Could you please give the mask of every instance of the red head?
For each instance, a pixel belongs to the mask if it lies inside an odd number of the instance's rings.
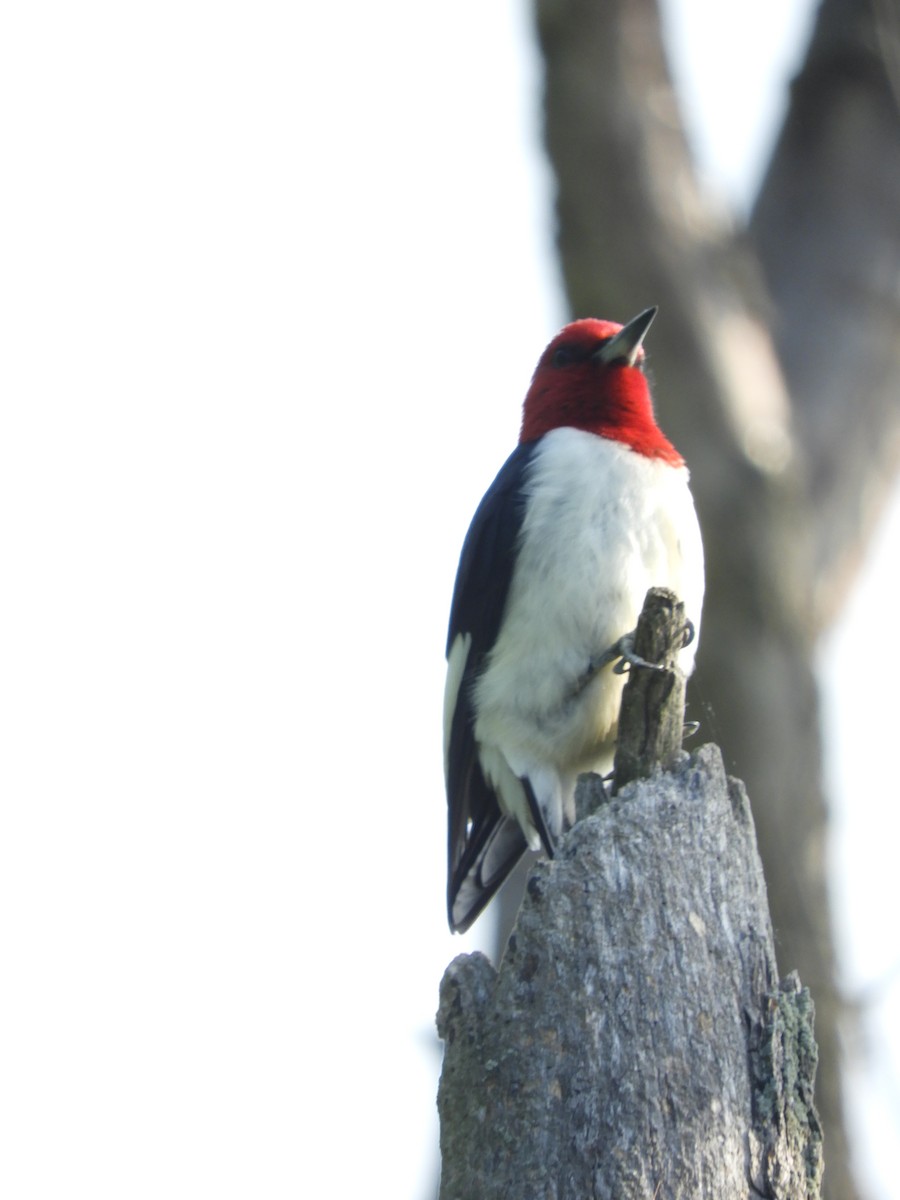
[[[648,383],[642,369],[644,354],[641,342],[657,310],[650,308],[624,326],[591,318],[571,322],[551,341],[539,361],[524,403],[520,442],[531,441],[558,427],[573,427],[621,442],[641,454],[680,466],[684,461],[656,424]]]

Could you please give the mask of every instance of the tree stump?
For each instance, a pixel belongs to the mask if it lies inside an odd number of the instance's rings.
[[[823,1139],[812,1099],[816,1060],[812,1002],[794,975],[778,980],[766,893],[749,804],[742,784],[726,776],[718,747],[710,745],[624,785],[611,800],[596,775],[581,778],[578,811],[593,810],[562,839],[555,860],[537,862],[499,971],[481,954],[463,955],[451,962],[442,981],[437,1022],[446,1049],[439,1093],[442,1163],[441,1200],[673,1200],[731,1200],[736,1197],[811,1200],[821,1195]]]

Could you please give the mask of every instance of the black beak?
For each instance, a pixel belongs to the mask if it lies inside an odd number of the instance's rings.
[[[604,363],[623,362],[629,366],[633,366],[636,360],[643,340],[658,310],[656,305],[642,312],[625,325],[612,339],[604,344],[594,355],[595,359]]]

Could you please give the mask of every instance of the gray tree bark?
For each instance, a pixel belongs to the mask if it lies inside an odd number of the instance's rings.
[[[629,784],[566,835],[556,859],[536,864],[499,972],[480,954],[461,956],[450,965],[442,982],[438,1026],[446,1051],[438,1101],[441,1119],[442,1200],[586,1200],[718,1200],[751,1197],[791,1200],[819,1197],[822,1172],[821,1131],[812,1101],[816,1057],[810,996],[793,977],[779,984],[762,871],[744,787],[726,777],[718,749],[710,744],[668,772]],[[579,784],[604,798],[598,779],[587,777]]]

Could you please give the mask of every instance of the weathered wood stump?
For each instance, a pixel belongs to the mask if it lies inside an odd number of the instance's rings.
[[[794,977],[778,979],[764,883],[749,806],[742,784],[726,776],[718,749],[708,744],[692,756],[666,752],[671,767],[621,785],[618,796],[608,800],[597,776],[581,780],[580,808],[596,808],[564,837],[555,860],[537,862],[499,971],[481,954],[460,956],[449,966],[442,982],[437,1026],[446,1048],[438,1101],[441,1120],[442,1200],[554,1200],[770,1197],[774,1200],[811,1200],[821,1194],[822,1137],[812,1098],[816,1059],[811,998]]]

